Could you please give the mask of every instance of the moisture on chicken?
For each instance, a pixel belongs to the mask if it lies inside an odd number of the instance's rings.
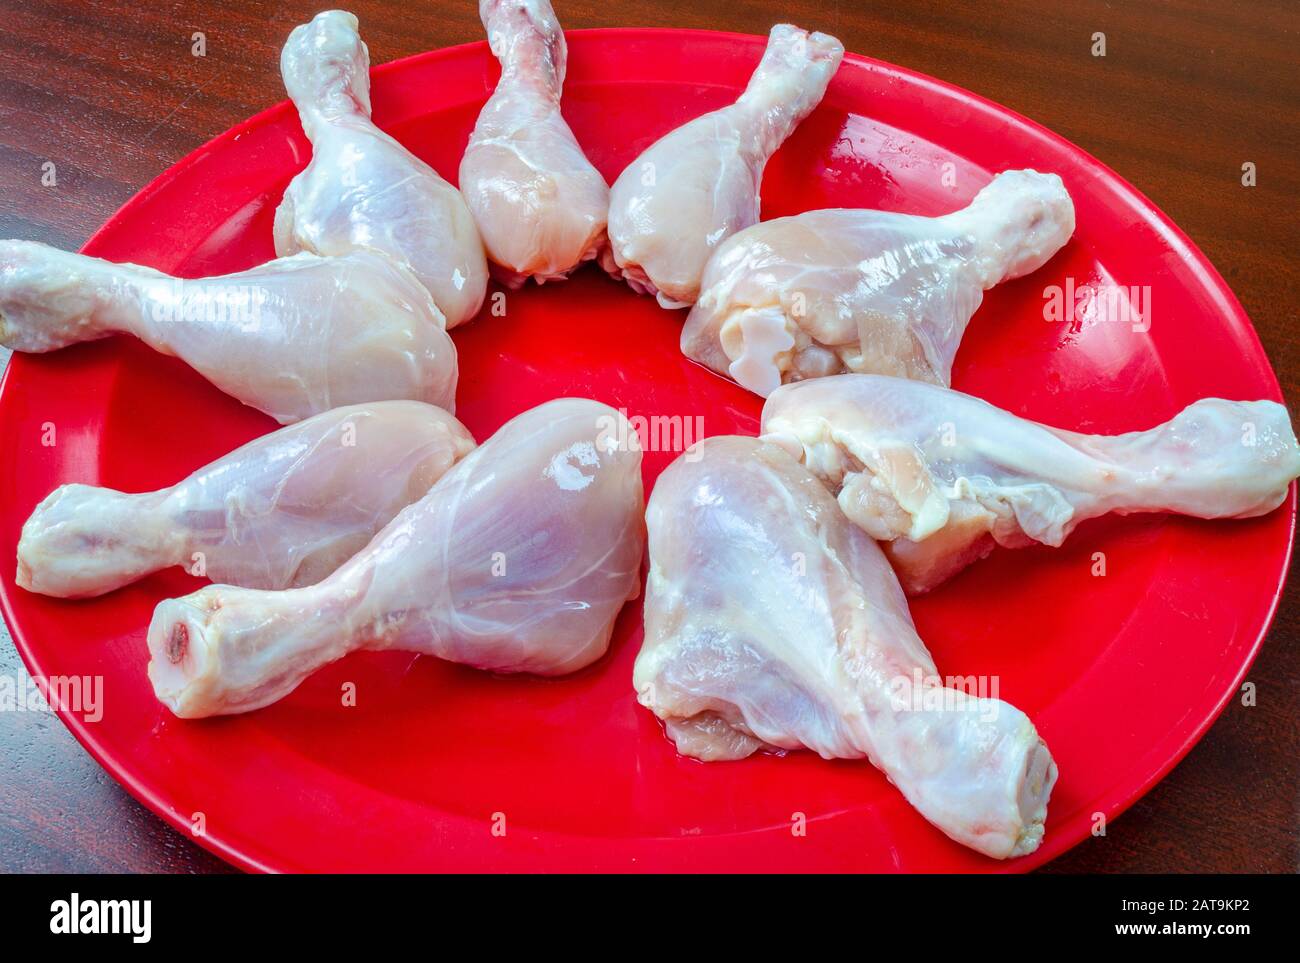
[[[1108,513],[1171,512],[1209,519],[1254,517],[1279,507],[1292,480],[1300,475],[1300,451],[1286,408],[1274,402],[1201,399],[1154,428],[1112,436],[1083,434],[1050,427],[1015,416],[980,399],[939,386],[885,376],[843,375],[784,386],[770,396],[762,412],[762,435],[793,453],[836,494],[842,510],[870,536],[882,541],[908,593],[926,592],[998,546],[1018,547],[1037,542],[1058,547],[1081,521]]]
[[[583,399],[560,399],[520,414],[451,469],[423,498],[404,509],[361,552],[316,585],[277,592],[218,585],[159,604],[149,628],[150,674],[156,695],[178,716],[190,718],[249,711],[280,700],[315,670],[355,650],[396,649],[421,653],[492,671],[558,675],[584,667],[605,653],[620,608],[639,593],[644,531],[641,451],[624,416],[603,404]]]
[[[359,550],[405,506],[419,499],[458,460],[474,448],[474,440],[461,423],[440,408],[418,402],[390,401],[337,408],[254,440],[165,489],[133,494],[85,484],[63,484],[39,504],[23,527],[17,550],[17,584],[30,591],[57,597],[90,597],[108,592],[164,568],[178,566],[220,582],[255,588],[278,589],[311,584],[328,575]]]
[[[1026,170],[1000,173],[963,210],[933,218],[862,209],[826,209],[765,221],[736,234],[720,246],[705,270],[700,295],[681,334],[682,352],[763,397],[783,383],[849,372],[895,375],[947,385],[961,339],[986,290],[1039,268],[1067,242],[1076,226],[1073,205],[1059,176]]]
[[[1041,839],[1057,768],[1029,718],[1009,704],[945,685],[915,628],[897,580],[876,543],[848,520],[820,481],[780,448],[751,438],[720,436],[701,442],[695,458],[680,457],[659,477],[647,507],[650,565],[645,603],[645,641],[633,671],[638,700],[662,719],[680,752],[706,761],[739,759],[759,750],[810,749],[826,758],[869,759],[922,815],[957,842],[999,859],[1033,852]]]

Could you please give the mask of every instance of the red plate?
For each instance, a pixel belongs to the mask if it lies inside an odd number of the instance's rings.
[[[76,480],[136,491],[164,486],[273,426],[178,363],[122,338],[12,360],[0,391],[0,449],[16,453],[0,469],[0,549],[4,615],[34,676],[102,675],[105,709],[99,722],[62,712],[71,731],[131,793],[184,832],[203,814],[202,844],[243,868],[277,870],[956,870],[1029,869],[1059,854],[1132,803],[1186,753],[1237,690],[1269,624],[1289,557],[1296,501],[1260,520],[1217,523],[1147,516],[1084,525],[1063,548],[998,553],[913,607],[943,673],[999,675],[1001,695],[1033,717],[1061,767],[1043,846],[1032,856],[1002,865],[959,847],[925,823],[866,762],[826,762],[805,752],[710,766],[678,757],[653,717],[635,704],[629,678],[642,633],[640,604],[626,607],[607,658],[563,681],[503,678],[400,653],[354,655],[317,674],[279,705],[241,717],[178,722],[153,699],[146,677],[145,628],[157,601],[197,588],[199,581],[171,572],[91,602],[72,603],[33,596],[13,587],[16,537],[31,508],[57,484]],[[1243,310],[1203,255],[1163,214],[1107,168],[1057,136],[975,95],[885,63],[848,56],[820,107],[770,163],[763,186],[765,217],[829,206],[870,206],[936,215],[962,206],[997,170],[1028,167],[1060,173],[1078,206],[1078,229],[1072,242],[1039,273],[993,290],[973,322],[956,363],[955,384],[1021,414],[1067,428],[1110,433],[1151,426],[1200,396],[1281,400],[1277,383]],[[667,312],[588,268],[571,282],[509,294],[505,317],[484,316],[454,333],[462,359],[458,414],[481,440],[512,415],[558,395],[587,395],[643,416],[702,416],[705,434],[756,432],[760,400],[682,358],[676,345],[683,312]],[[88,244],[85,252],[195,276],[245,269],[272,257],[271,217],[286,184],[310,152],[293,111],[282,103],[201,148],[139,193]],[[610,180],[655,137],[737,96],[763,48],[758,37],[686,31],[601,30],[572,33],[565,113],[592,160]],[[410,58],[374,71],[375,119],[449,179],[497,71],[482,42]],[[1150,290],[1150,331],[1081,313],[1070,323],[1044,321],[1044,286],[1129,284]],[[664,451],[646,456],[648,485],[675,455]],[[342,683],[357,684],[358,706],[341,707]],[[795,813],[807,816],[806,836],[790,832]],[[1105,552],[1106,576],[1092,575],[1095,552]],[[40,444],[50,422],[58,444]]]

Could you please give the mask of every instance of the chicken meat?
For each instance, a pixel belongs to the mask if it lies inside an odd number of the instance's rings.
[[[1067,242],[1076,225],[1073,204],[1059,176],[1027,170],[1000,173],[962,210],[935,218],[859,209],[818,210],[763,222],[731,236],[708,262],[699,296],[680,337],[684,354],[760,395],[768,396],[779,384],[848,372],[896,375],[946,385],[965,329],[989,287],[1036,270]]]
[[[498,86],[480,113],[461,162],[459,181],[496,275],[507,287],[518,288],[531,276],[540,283],[562,279],[582,263],[595,258],[604,244],[609,197],[608,185],[586,157],[561,113],[560,100],[566,69],[566,40],[548,0],[480,0],[480,14],[492,51],[502,65]]]
[[[321,255],[338,255],[362,248],[382,252],[408,265],[453,327],[475,316],[484,300],[487,280],[486,260],[472,216],[459,191],[371,120],[368,49],[359,36],[356,16],[335,9],[321,14],[293,30],[281,54],[281,71],[287,91],[298,110],[304,132],[312,144],[312,156],[305,169],[292,179],[274,216],[274,241],[281,257],[305,251]]]
[[[44,352],[117,333],[132,334],[161,353],[178,357],[228,394],[286,424],[344,405],[394,399],[423,401],[453,411],[458,369],[455,347],[445,331],[443,316],[410,270],[382,255],[365,251],[329,258],[303,253],[231,275],[190,280],[135,265],[113,263],[28,241],[0,241],[0,346],[27,352]]]
[[[844,375],[784,386],[770,396],[761,415],[763,437],[788,449],[830,488],[847,516],[874,538],[882,541],[908,593],[924,593],[1000,545],[1014,548],[1037,542],[1057,547],[1081,521],[1108,513],[1171,512],[1209,519],[1254,517],[1277,509],[1300,470],[1300,450],[1285,407],[1274,402],[1204,399],[1191,404],[1167,422],[1146,430],[1111,436],[1082,434],[1050,427],[1014,415],[974,397],[947,388],[885,376]]]
[[[190,718],[249,711],[280,700],[316,669],[356,649],[413,651],[492,671],[559,675],[584,667],[605,653],[619,609],[639,592],[644,539],[641,452],[623,415],[604,405],[584,399],[560,399],[522,413],[455,465],[422,499],[403,510],[360,552],[317,585],[277,592],[216,585],[158,605],[148,631],[149,673],[157,697],[177,715]]]
[[[924,817],[956,841],[995,858],[1028,854],[1039,845],[1057,768],[1029,718],[1009,704],[945,684],[915,629],[902,590],[877,544],[848,520],[818,479],[780,448],[751,438],[720,436],[701,442],[698,458],[679,458],[658,478],[647,511],[650,563],[645,604],[645,641],[635,663],[634,685],[639,701],[663,720],[680,753],[707,761],[740,759],[758,750],[810,749],[825,758],[869,759]]]
[[[663,306],[676,309],[695,302],[705,267],[711,255],[727,237],[759,221],[761,176],[768,159],[820,102],[845,52],[841,43],[832,37],[781,23],[771,29],[767,48],[744,93],[734,104],[695,119],[660,138],[626,168],[611,188],[607,247],[601,256],[602,267],[640,292],[654,294]]]
[[[159,570],[176,565],[219,582],[255,588],[278,589],[313,584],[354,555],[405,506],[421,498],[452,465],[475,447],[474,439],[458,420],[435,406],[410,401],[387,401],[339,408],[262,436],[199,470],[167,489],[131,494],[84,484],[63,484],[39,504],[22,529],[17,551],[17,584],[30,591],[57,597],[87,597],[103,594]]]

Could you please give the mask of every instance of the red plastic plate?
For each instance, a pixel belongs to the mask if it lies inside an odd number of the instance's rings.
[[[65,603],[14,588],[16,537],[31,508],[57,484],[76,480],[136,491],[165,486],[273,425],[214,389],[187,368],[124,338],[12,359],[0,395],[0,534],[2,605],[18,647],[34,676],[103,676],[103,718],[60,713],[77,738],[134,795],[185,833],[201,822],[200,843],[243,868],[274,870],[1025,870],[1058,855],[1133,802],[1185,754],[1237,690],[1269,624],[1290,552],[1296,498],[1266,518],[1222,524],[1151,516],[1103,520],[1083,526],[1063,548],[999,552],[913,607],[942,673],[998,676],[1001,696],[1033,717],[1061,767],[1043,846],[1032,856],[1003,865],[963,849],[926,824],[867,762],[826,762],[805,752],[710,766],[679,757],[631,691],[631,667],[642,638],[639,602],[624,609],[608,657],[562,681],[504,678],[401,653],[355,655],[320,672],[279,705],[243,717],[179,722],[155,701],[146,678],[145,629],[155,603],[201,584],[179,572],[160,575],[95,601]],[[830,206],[866,206],[936,215],[962,206],[997,170],[1028,167],[1061,174],[1078,207],[1077,235],[1041,272],[993,290],[972,323],[956,363],[955,385],[1024,415],[1067,428],[1111,433],[1150,426],[1200,396],[1280,399],[1278,385],[1243,310],[1203,255],[1163,214],[1111,171],[1061,138],[975,95],[885,63],[847,56],[822,105],[771,161],[762,187],[765,217]],[[462,361],[458,414],[481,440],[514,414],[555,396],[587,395],[642,416],[702,417],[704,434],[756,432],[760,400],[682,358],[676,343],[684,312],[666,312],[589,268],[569,282],[509,294],[504,317],[485,315],[454,332]],[[247,268],[272,257],[272,211],[310,152],[293,111],[282,103],[202,147],[143,190],[89,242],[86,252],[196,277]],[[690,31],[602,30],[573,33],[564,112],[592,160],[610,181],[652,140],[690,118],[733,100],[759,58],[761,38]],[[450,179],[497,70],[482,42],[391,63],[374,71],[375,120]],[[1045,286],[1133,286],[1151,293],[1148,332],[1081,310],[1069,322],[1044,321]],[[676,453],[652,451],[644,460],[647,487]],[[357,706],[341,706],[343,683],[356,683]],[[1106,575],[1094,576],[1094,553],[1105,553]],[[806,816],[806,835],[791,833],[796,813]],[[41,444],[50,423],[58,443]]]

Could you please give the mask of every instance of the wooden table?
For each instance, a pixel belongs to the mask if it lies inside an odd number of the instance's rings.
[[[1300,37],[1300,8],[1293,0],[1100,2],[1096,0],[1014,0],[1004,3],[753,0],[698,2],[556,0],[565,26],[673,26],[763,33],[779,19],[835,33],[848,49],[904,65],[968,88],[1037,120],[1099,157],[1161,206],[1205,251],[1248,309],[1290,399],[1299,398],[1300,344],[1296,317],[1300,132],[1295,46]],[[321,2],[226,0],[220,3],[0,0],[0,237],[30,238],[75,250],[112,212],[166,167],[226,128],[283,98],[278,52],[290,29],[320,9]],[[1251,678],[1259,688],[1256,708],[1233,704],[1183,763],[1099,839],[1091,839],[1048,867],[1048,871],[1296,871],[1300,792],[1300,583],[1292,582]],[[36,713],[0,713],[0,871],[222,871],[228,868],[139,806],[88,756],[53,716]],[[353,0],[374,63],[482,37],[474,0]],[[7,634],[0,642],[0,676],[24,672]],[[1244,189],[1239,178],[1245,162],[1256,164],[1258,186]],[[42,164],[57,164],[57,188],[42,187]],[[206,57],[191,56],[193,33],[205,34]],[[1092,56],[1095,33],[1105,33],[1106,57]]]

